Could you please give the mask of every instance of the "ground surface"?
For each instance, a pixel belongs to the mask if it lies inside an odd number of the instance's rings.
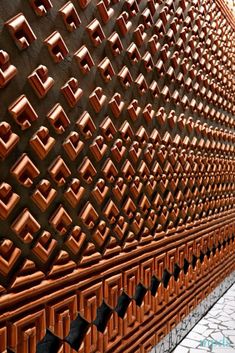
[[[235,353],[235,283],[224,295],[198,323],[190,332],[182,342],[177,347],[172,353],[203,353],[207,352],[220,353]]]

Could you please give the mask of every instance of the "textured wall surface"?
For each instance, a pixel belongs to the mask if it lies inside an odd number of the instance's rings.
[[[186,316],[235,268],[235,194],[234,106],[235,94],[235,20],[222,0],[128,0],[124,1],[48,0],[0,0],[0,7],[0,216],[0,353],[106,353],[146,353]]]

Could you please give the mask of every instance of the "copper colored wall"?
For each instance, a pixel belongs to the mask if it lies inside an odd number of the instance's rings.
[[[146,353],[235,268],[235,237],[234,182],[235,172],[234,135],[235,47],[235,21],[223,1],[207,0],[155,0],[99,1],[73,0],[0,0],[0,115],[0,353],[109,353]]]

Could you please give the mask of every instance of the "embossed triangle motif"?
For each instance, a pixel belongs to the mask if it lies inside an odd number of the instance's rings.
[[[110,229],[107,227],[106,222],[105,223],[102,219],[98,225],[97,229],[95,231],[92,235],[93,239],[99,247],[102,247],[105,242],[107,238],[109,233],[110,233]]]
[[[15,264],[19,258],[21,253],[21,249],[16,248],[12,241],[8,239],[4,239],[0,244],[0,274],[1,274],[6,277],[12,269]]]
[[[40,237],[38,242],[33,249],[33,253],[43,262],[47,262],[56,247],[57,241],[54,239],[53,239],[51,235],[48,231],[44,231]]]

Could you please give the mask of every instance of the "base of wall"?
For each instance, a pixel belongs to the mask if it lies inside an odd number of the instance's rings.
[[[152,349],[150,353],[167,353],[172,352],[197,323],[223,295],[235,282],[235,271],[233,271],[218,287],[209,294],[207,298],[202,301],[188,316],[184,319],[160,342]]]

